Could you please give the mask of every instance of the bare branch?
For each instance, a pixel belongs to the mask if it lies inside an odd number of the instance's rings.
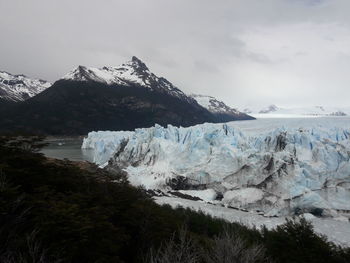
[[[265,254],[265,250],[262,246],[258,245],[248,246],[245,240],[240,237],[238,233],[225,229],[224,233],[214,239],[213,247],[208,251],[204,252],[204,261],[207,263],[233,263],[231,262],[240,263],[249,263],[266,262]]]
[[[175,233],[170,240],[166,243],[162,245],[160,249],[154,253],[151,249],[150,254],[146,261],[149,263],[184,263],[182,262],[191,263],[195,263],[200,262],[200,254],[195,243],[194,242],[191,237],[189,237],[187,229],[184,227],[179,230],[178,240],[177,241]]]

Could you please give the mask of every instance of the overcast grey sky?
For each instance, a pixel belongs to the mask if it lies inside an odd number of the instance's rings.
[[[192,92],[216,96],[232,106],[242,106],[274,104],[281,106],[308,106],[313,105],[336,106],[350,106],[350,0],[128,0],[0,0],[0,69],[15,73],[23,73],[29,76],[55,81],[78,65],[99,67],[105,65],[116,66],[128,60],[134,55],[143,60],[155,74],[165,77],[185,92]]]

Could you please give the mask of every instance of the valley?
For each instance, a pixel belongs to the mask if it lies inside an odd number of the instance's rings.
[[[350,75],[348,71],[350,64],[350,0],[248,0],[222,1],[200,0],[172,1],[168,0],[94,1],[0,0],[0,263],[350,263]]]

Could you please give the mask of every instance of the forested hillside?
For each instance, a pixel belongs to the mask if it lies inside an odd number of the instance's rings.
[[[336,246],[313,232],[311,225],[304,221],[290,221],[273,231],[265,230],[252,230],[238,224],[233,224],[182,208],[173,210],[168,206],[160,206],[154,203],[144,190],[130,186],[123,172],[110,173],[87,163],[74,163],[67,160],[62,161],[45,158],[36,151],[42,146],[41,137],[16,138],[1,137],[0,146],[0,262],[7,262],[319,262],[350,262],[350,251]]]

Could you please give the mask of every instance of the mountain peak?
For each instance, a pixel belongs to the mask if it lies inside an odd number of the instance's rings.
[[[67,80],[82,81],[93,81],[100,82],[108,84],[116,84],[129,85],[130,83],[134,83],[139,84],[146,87],[149,83],[145,82],[145,79],[155,77],[155,75],[151,73],[145,63],[135,56],[132,56],[131,60],[117,67],[103,66],[105,67],[99,68],[87,67],[80,65],[71,71],[62,78]]]
[[[141,60],[135,56],[133,56],[131,60],[131,62],[125,64],[129,65],[135,69],[136,71],[141,72],[149,72],[149,70],[145,63]]]
[[[91,69],[81,65],[80,65],[74,69],[64,76],[64,79],[76,80],[81,81],[87,81],[92,80],[101,82],[103,80],[97,76],[96,76],[95,72]]]
[[[132,60],[131,61],[136,63],[143,64],[144,64],[144,62],[135,56],[132,56]]]

